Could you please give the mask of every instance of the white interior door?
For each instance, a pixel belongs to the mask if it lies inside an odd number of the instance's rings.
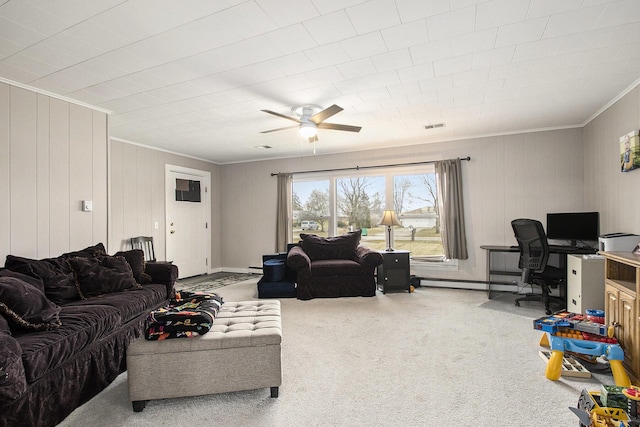
[[[210,204],[208,187],[210,187],[210,173],[171,165],[166,166],[166,248],[167,260],[171,260],[178,266],[180,278],[188,277],[208,273],[208,262],[210,249]]]

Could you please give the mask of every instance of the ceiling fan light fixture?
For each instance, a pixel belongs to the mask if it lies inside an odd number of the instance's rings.
[[[299,130],[302,137],[309,138],[313,137],[317,135],[317,129],[315,124],[311,122],[304,122],[300,124],[300,126]]]

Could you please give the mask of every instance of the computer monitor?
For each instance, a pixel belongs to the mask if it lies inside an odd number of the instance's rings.
[[[547,213],[547,225],[546,229],[547,239],[554,240],[569,240],[571,246],[577,246],[577,241],[598,241],[599,233],[599,212],[568,212],[566,213]]]

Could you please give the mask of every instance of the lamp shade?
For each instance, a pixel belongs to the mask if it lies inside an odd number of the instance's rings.
[[[396,215],[394,210],[385,210],[381,219],[378,225],[391,226],[400,226],[402,225],[398,219]]]

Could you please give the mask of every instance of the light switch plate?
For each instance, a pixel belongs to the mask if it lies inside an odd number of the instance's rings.
[[[88,200],[84,200],[82,203],[82,210],[85,212],[91,212],[92,210],[92,201]]]

